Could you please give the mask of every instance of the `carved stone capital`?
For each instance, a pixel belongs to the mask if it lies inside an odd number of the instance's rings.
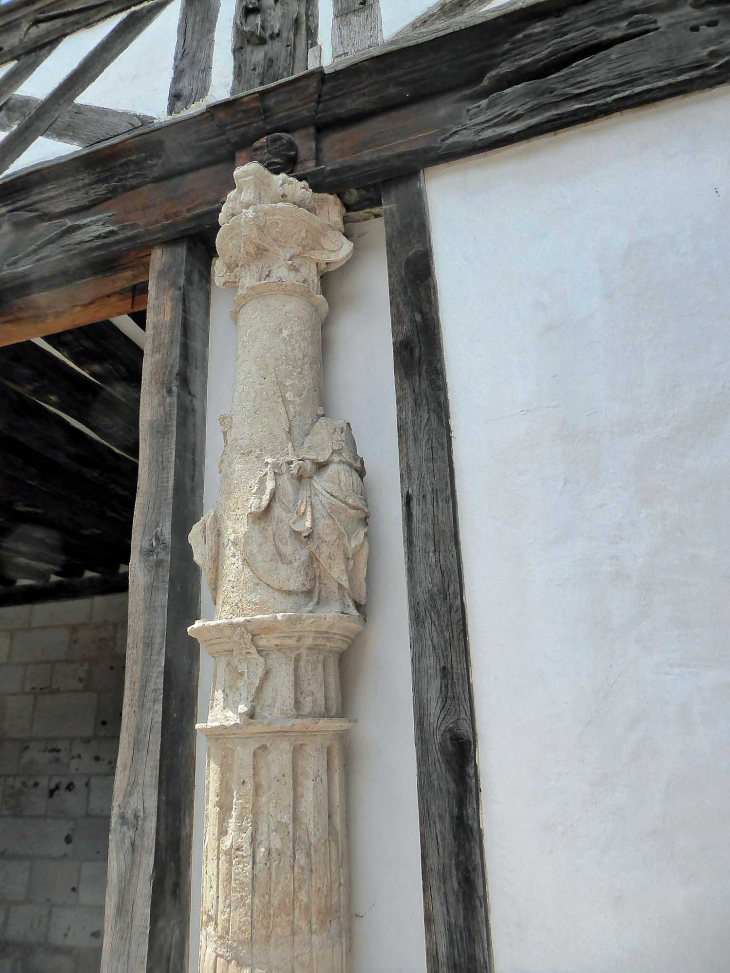
[[[325,317],[327,304],[321,296],[320,275],[344,264],[352,254],[352,244],[342,233],[344,208],[337,197],[313,193],[307,184],[282,174],[274,175],[255,162],[235,169],[234,176],[236,187],[228,196],[219,218],[221,228],[215,240],[219,256],[215,264],[215,281],[219,286],[238,288],[233,313],[235,321],[244,304],[254,296],[275,293],[297,294],[308,298]]]

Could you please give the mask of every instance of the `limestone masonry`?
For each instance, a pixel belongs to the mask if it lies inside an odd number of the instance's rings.
[[[306,184],[251,163],[234,171],[235,185],[221,212],[216,283],[238,289],[233,314],[239,331],[231,415],[220,417],[224,436],[220,499],[191,533],[191,542],[216,604],[216,620],[197,623],[191,630],[215,661],[209,720],[201,728],[208,738],[208,750],[200,973],[240,973],[250,970],[346,973],[349,942],[348,867],[345,815],[343,734],[353,722],[342,717],[338,657],[364,625],[368,509],[363,488],[364,467],[348,422],[325,416],[322,406],[321,326],[328,309],[320,289],[320,274],[341,266],[351,255],[352,245],[342,234],[342,206],[336,197],[312,193]]]

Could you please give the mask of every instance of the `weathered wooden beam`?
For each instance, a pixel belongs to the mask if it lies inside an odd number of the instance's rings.
[[[383,32],[380,5],[380,0],[332,0],[333,13],[331,37],[333,59],[365,51],[383,42]]]
[[[57,47],[60,41],[56,41],[40,49],[23,55],[0,79],[0,107],[2,107],[8,99],[34,72],[50,55]]]
[[[34,107],[25,119],[0,142],[0,172],[4,171],[40,136],[44,135],[65,109],[110,65],[163,10],[172,0],[153,0],[149,4],[131,12],[104,37],[59,84],[54,90]]]
[[[185,970],[189,921],[198,658],[197,644],[187,634],[187,627],[195,621],[199,607],[200,577],[186,536],[202,512],[210,272],[210,256],[204,245],[186,238],[155,249],[152,256],[140,423],[140,470],[130,564],[129,629],[123,720],[116,775],[110,841],[102,973],[154,973]]]
[[[100,384],[33,342],[24,342],[0,349],[0,383],[77,421],[109,444],[134,458],[138,445],[138,409],[128,403],[108,387]]]
[[[485,6],[488,0],[439,0],[397,31],[391,38],[407,37],[414,32],[426,28],[452,24],[458,19],[480,12]]]
[[[147,278],[149,271],[149,259],[147,258],[113,274],[85,280],[37,293],[21,294],[14,303],[4,306],[0,296],[0,347],[82,326],[112,317],[141,311],[146,307],[148,296]]]
[[[476,730],[458,528],[447,385],[424,185],[421,173],[383,184],[383,196],[394,356],[404,541],[408,596],[427,963],[428,973],[488,973],[492,970],[476,746]]]
[[[730,81],[730,7],[725,0],[702,0],[702,6],[688,6],[685,0],[538,0],[495,9],[453,30],[427,30],[339,62],[329,70],[318,69],[137,132],[103,146],[0,181],[0,234],[26,213],[44,214],[45,236],[38,240],[38,225],[20,222],[0,263],[0,303],[14,304],[40,285],[49,288],[88,273],[93,262],[100,271],[125,254],[177,236],[214,227],[223,196],[230,190],[235,155],[245,162],[254,142],[272,132],[288,132],[304,147],[296,172],[318,190],[331,192],[355,188],[630,108]]]
[[[128,589],[128,576],[125,572],[114,575],[101,576],[90,576],[32,585],[20,585],[0,590],[0,607],[63,601],[124,592]]]
[[[76,145],[87,146],[121,135],[141,126],[155,121],[152,116],[89,105],[72,103],[62,110],[56,119],[50,125],[45,133],[46,137],[62,142]],[[8,131],[27,118],[36,107],[41,103],[41,99],[27,95],[12,94],[8,97],[0,109],[0,131]]]
[[[173,74],[168,97],[167,114],[173,115],[204,99],[210,90],[216,26],[220,9],[220,0],[182,0],[179,17],[176,48],[173,65]]]
[[[234,65],[231,94],[239,94],[292,76],[307,69],[308,50],[317,43],[316,28],[318,21],[318,0],[236,0],[232,37],[232,48]]]
[[[87,28],[131,7],[143,4],[145,0],[49,0],[13,0],[0,6],[0,64],[4,64],[53,41],[63,38],[76,31]]]
[[[47,336],[45,341],[64,357],[138,410],[139,404],[143,354],[142,349],[123,334],[113,322],[103,321]]]

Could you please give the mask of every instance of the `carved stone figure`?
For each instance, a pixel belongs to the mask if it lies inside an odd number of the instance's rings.
[[[216,620],[199,622],[190,629],[215,660],[209,719],[200,729],[208,736],[208,754],[200,973],[309,970],[346,971],[349,939],[348,872],[345,826],[343,734],[352,722],[342,718],[338,657],[362,627],[366,590],[368,509],[363,484],[365,469],[348,422],[327,417],[322,406],[321,325],[328,310],[319,285],[320,275],[345,263],[353,248],[342,232],[342,206],[337,198],[313,193],[306,184],[283,175],[273,176],[255,162],[234,171],[235,186],[221,212],[216,282],[237,289],[233,315],[239,330],[231,414],[220,418],[224,437],[219,501],[190,532],[194,556],[204,572],[216,606]]]

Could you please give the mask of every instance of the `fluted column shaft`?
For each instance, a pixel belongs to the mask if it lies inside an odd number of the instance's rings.
[[[303,184],[251,164],[235,171],[236,186],[222,210],[216,281],[238,289],[234,310],[238,341],[231,415],[220,417],[225,440],[219,502],[190,533],[196,559],[203,569],[216,604],[216,619],[197,623],[191,630],[215,661],[208,722],[200,727],[208,738],[200,971],[209,973],[346,973],[349,941],[349,886],[345,812],[343,735],[352,722],[342,717],[338,657],[364,625],[358,609],[364,604],[368,512],[362,485],[364,470],[348,422],[327,418],[322,407],[321,325],[328,309],[319,289],[320,274],[345,262],[353,246],[342,236],[342,210],[337,198],[314,194]]]

